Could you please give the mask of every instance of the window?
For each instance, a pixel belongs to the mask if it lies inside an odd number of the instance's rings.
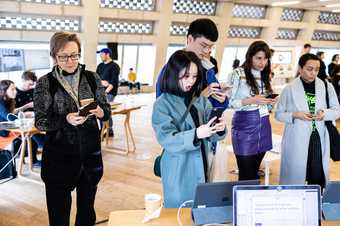
[[[219,81],[224,82],[227,80],[229,73],[233,72],[232,71],[232,66],[233,62],[235,59],[239,59],[240,61],[240,65],[244,62],[246,53],[248,48],[249,47],[234,47],[230,46],[232,47],[226,47],[224,50],[221,66],[219,74]]]
[[[39,52],[43,53],[49,52],[49,45],[47,44],[24,43],[7,42],[0,42],[0,49],[11,49],[22,50],[25,56],[25,51],[27,54],[31,54],[34,52]],[[21,76],[23,72],[23,70],[21,69],[28,70],[33,69],[28,67],[38,68],[42,68],[36,63],[38,62],[23,60],[25,61],[24,66],[25,67],[20,69],[22,70],[5,72],[0,72],[0,80],[7,79],[11,80],[17,85],[21,83]],[[47,61],[49,61],[49,68],[45,69],[35,69],[34,71],[36,74],[38,78],[46,74],[51,70],[53,63],[52,59],[44,53],[44,58],[48,57]],[[45,58],[44,61],[46,60]],[[45,64],[44,67],[46,66]]]
[[[154,72],[155,62],[155,47],[151,45],[146,45],[124,44],[118,44],[118,59],[114,60],[120,67],[120,80],[123,79],[127,80],[127,76],[129,72],[129,68],[133,68],[137,75],[137,81],[145,84],[152,85]],[[101,50],[103,48],[107,48],[107,45],[101,44],[97,46],[97,50]],[[101,61],[99,54],[97,54],[97,66]]]

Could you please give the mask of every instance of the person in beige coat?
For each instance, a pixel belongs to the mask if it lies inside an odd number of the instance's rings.
[[[320,64],[318,58],[312,54],[304,54],[299,61],[299,76],[284,88],[280,96],[277,106],[275,117],[278,121],[285,123],[285,127],[282,142],[282,150],[280,176],[280,184],[305,184],[306,182],[320,184],[322,188],[328,180],[329,174],[329,164],[330,154],[329,137],[327,129],[324,122],[326,120],[336,120],[340,115],[340,110],[336,95],[333,87],[328,83],[328,89],[330,104],[330,108],[327,109],[325,83],[317,77]],[[311,153],[310,145],[311,135],[313,131],[318,134],[320,147],[316,158],[311,157],[316,153]],[[317,164],[309,168],[309,163],[312,158]],[[309,182],[308,175],[312,178]]]

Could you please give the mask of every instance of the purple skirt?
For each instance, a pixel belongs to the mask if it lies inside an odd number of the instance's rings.
[[[234,115],[232,121],[232,130],[231,128],[232,136],[232,143],[235,155],[243,155],[241,156],[254,155],[263,152],[265,152],[272,149],[272,134],[269,116],[260,117],[259,110],[255,110],[253,111],[237,111]]]

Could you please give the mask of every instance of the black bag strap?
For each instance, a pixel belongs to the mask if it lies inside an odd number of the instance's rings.
[[[185,112],[181,118],[178,123],[178,126],[182,124],[185,120],[193,104],[196,99],[196,97],[193,97],[187,108]]]
[[[326,100],[327,108],[329,108],[330,107],[329,100],[328,85],[326,81],[324,81],[326,94]]]

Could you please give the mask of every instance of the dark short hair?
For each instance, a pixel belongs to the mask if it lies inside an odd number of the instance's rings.
[[[299,60],[298,63],[298,65],[301,67],[299,68],[303,68],[306,65],[307,61],[312,60],[320,61],[319,57],[315,55],[310,53],[305,53],[307,54],[302,55]]]
[[[257,54],[258,52],[263,51],[265,54],[266,59],[268,59],[267,65],[261,73],[261,81],[263,82],[268,93],[271,93],[272,91],[270,80],[269,76],[271,72],[271,62],[270,64],[271,53],[270,49],[267,43],[263,41],[254,41],[249,47],[246,54],[246,58],[244,64],[243,62],[242,66],[244,69],[247,83],[251,89],[254,95],[259,93],[259,88],[255,78],[251,71],[253,64],[252,60],[253,56]]]
[[[335,61],[336,57],[340,55],[338,54],[334,54],[331,61]]]
[[[21,77],[24,81],[28,81],[30,80],[34,82],[38,81],[37,80],[37,77],[35,73],[36,72],[30,71],[24,71]]]
[[[178,96],[182,96],[183,92],[179,85],[180,76],[180,72],[184,69],[186,69],[186,73],[189,69],[190,63],[194,63],[197,67],[197,79],[195,83],[190,92],[195,96],[199,96],[201,92],[202,88],[203,70],[201,65],[201,61],[199,59],[196,54],[190,51],[178,50],[171,56],[167,63],[165,67],[164,74],[163,74],[160,86],[161,92],[165,93],[169,93]]]
[[[79,39],[77,36],[77,34],[68,32],[57,32],[51,37],[50,42],[50,53],[51,57],[55,59],[56,57],[57,52],[65,47],[65,45],[69,42],[74,42],[76,43],[78,47],[79,53],[81,53],[81,44]]]
[[[129,70],[133,70],[133,68],[129,68]]]
[[[305,45],[304,43],[304,48],[312,48],[311,44],[307,43]]]
[[[315,54],[319,57],[321,57],[322,53],[323,54],[325,53],[323,51],[319,51]]]
[[[187,38],[190,34],[194,39],[201,37],[203,37],[213,42],[216,42],[218,38],[218,30],[215,23],[211,20],[207,18],[203,18],[195,20],[194,21],[190,23],[189,28],[187,34]]]

